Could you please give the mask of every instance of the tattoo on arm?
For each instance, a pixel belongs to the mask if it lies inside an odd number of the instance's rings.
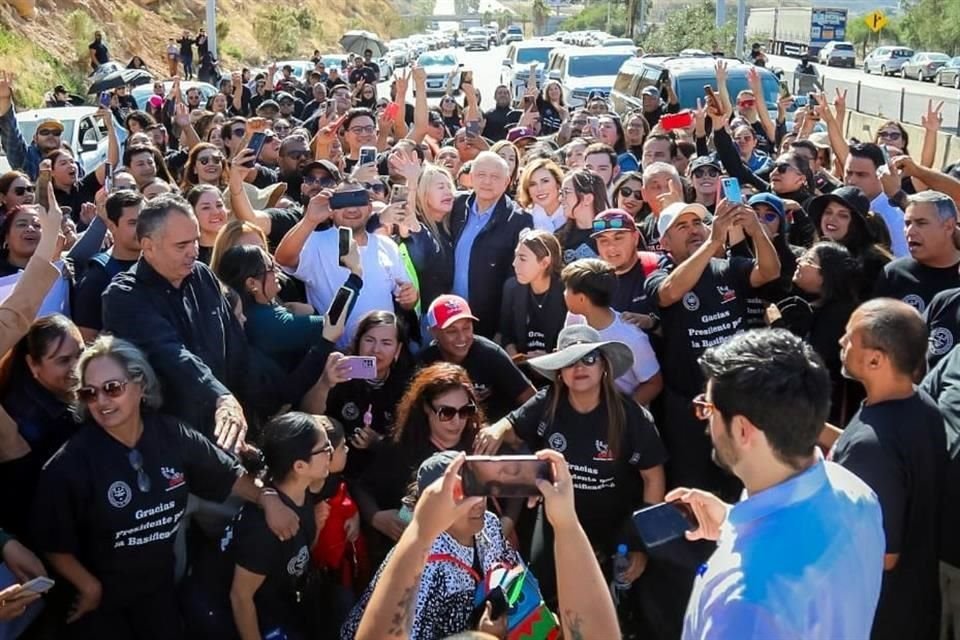
[[[586,640],[582,630],[582,621],[580,616],[574,611],[567,609],[562,616],[564,622],[563,627],[564,632],[563,637],[567,640]]]
[[[405,638],[408,636],[412,621],[413,604],[418,590],[421,576],[419,573],[414,580],[412,585],[404,590],[397,601],[388,632],[388,637]]]

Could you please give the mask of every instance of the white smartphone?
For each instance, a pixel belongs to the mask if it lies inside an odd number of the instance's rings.
[[[28,581],[22,585],[20,591],[16,592],[14,599],[34,594],[43,594],[50,590],[55,585],[55,581],[49,577],[39,576]]]

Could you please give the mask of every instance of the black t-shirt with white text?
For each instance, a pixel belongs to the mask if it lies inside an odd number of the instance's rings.
[[[507,417],[518,436],[534,451],[546,447],[564,454],[573,479],[575,507],[578,517],[594,548],[611,554],[620,542],[628,542],[618,535],[635,507],[641,503],[643,484],[638,472],[663,464],[668,456],[649,412],[628,398],[619,395],[626,419],[618,457],[614,458],[609,447],[607,428],[609,421],[606,404],[602,401],[592,412],[580,414],[571,406],[566,396],[560,399],[551,420],[548,416],[553,390],[545,388]]]
[[[149,491],[144,492],[129,458],[131,450],[96,424],[86,424],[47,463],[41,475],[35,506],[33,548],[36,552],[73,554],[103,585],[102,607],[122,606],[163,589],[174,588],[174,542],[190,493],[220,503],[227,497],[242,471],[237,462],[198,432],[168,416],[150,413],[143,415],[144,429],[136,448],[143,460],[142,471],[150,481]]]
[[[599,257],[595,239],[591,237],[593,229],[578,229],[571,220],[558,231],[557,238],[561,240],[564,266],[580,259]]]
[[[704,381],[698,362],[699,357],[709,348],[724,343],[733,336],[746,330],[747,300],[753,291],[748,277],[755,264],[754,260],[740,257],[726,259],[712,258],[692,290],[683,295],[681,300],[667,307],[659,307],[664,339],[664,352],[671,355],[661,362],[666,385],[686,397],[692,398],[703,391]],[[661,260],[660,268],[647,278],[646,289],[648,296],[655,301],[659,300],[660,287],[676,266],[668,255]]]
[[[927,359],[928,369],[933,369],[941,359],[945,357],[954,347],[960,339],[960,287],[943,290],[934,296],[924,312],[924,317],[928,330],[928,344]]]
[[[908,256],[888,262],[877,280],[874,290],[874,297],[888,297],[901,300],[923,313],[930,302],[937,293],[950,288],[960,287],[960,274],[957,263],[948,267],[936,268],[925,265]]]
[[[886,553],[900,555],[895,568],[884,573],[871,639],[935,638],[939,623],[939,553],[941,504],[946,468],[946,438],[943,419],[935,402],[923,391],[918,391],[907,398],[863,405],[850,421],[831,451],[831,459],[855,474],[873,489],[880,502],[886,539]]]

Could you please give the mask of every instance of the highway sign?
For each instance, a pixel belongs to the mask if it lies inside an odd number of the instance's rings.
[[[876,33],[883,29],[888,24],[888,20],[884,13],[880,10],[875,10],[865,16],[865,22],[870,30]]]

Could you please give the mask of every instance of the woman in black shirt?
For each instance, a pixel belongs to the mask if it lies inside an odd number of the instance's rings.
[[[593,232],[593,219],[601,212],[608,208],[607,190],[601,177],[585,169],[577,169],[568,174],[563,181],[560,193],[564,209],[569,221],[554,233],[561,245],[564,265],[582,258],[598,258],[595,240],[591,237]]]
[[[174,580],[174,540],[187,506],[188,493],[220,502],[232,493],[249,501],[262,503],[277,535],[288,537],[293,530],[291,510],[274,497],[266,497],[232,457],[218,448],[198,432],[172,418],[151,411],[161,404],[157,377],[141,351],[127,341],[102,335],[84,353],[77,367],[81,380],[77,395],[92,423],[81,428],[48,462],[42,472],[34,508],[34,540],[60,578],[77,591],[68,619],[70,632],[61,637],[129,640],[182,638]]]
[[[559,276],[563,265],[559,241],[550,233],[543,230],[532,230],[521,234],[513,263],[515,274],[504,283],[499,334],[499,341],[510,356],[534,357],[552,351],[556,345],[556,340],[566,318],[566,308],[563,296],[563,286]]]
[[[541,120],[541,129],[540,134],[545,136],[558,132],[562,123],[568,116],[568,110],[564,102],[562,86],[557,80],[551,80],[546,82],[540,94],[536,96],[536,104]]]
[[[200,231],[198,260],[209,266],[218,233],[228,221],[229,213],[225,205],[221,191],[217,187],[207,184],[202,184],[194,187],[187,193],[187,199],[196,214]]]

